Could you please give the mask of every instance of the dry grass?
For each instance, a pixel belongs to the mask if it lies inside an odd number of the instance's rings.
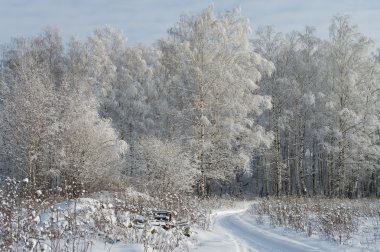
[[[277,226],[283,226],[288,227],[300,232],[305,232],[310,236],[314,234],[321,234],[338,242],[343,243],[352,238],[353,234],[358,233],[362,218],[371,218],[374,220],[379,220],[380,216],[380,203],[378,200],[364,199],[357,200],[341,199],[333,199],[317,197],[313,198],[285,197],[269,198],[260,200],[250,208],[250,212],[256,217],[258,222],[263,222],[264,218],[268,218],[271,224]],[[373,228],[375,237],[378,228],[374,226]],[[375,225],[378,221],[373,221]]]

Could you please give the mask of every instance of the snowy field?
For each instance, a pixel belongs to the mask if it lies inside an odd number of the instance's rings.
[[[374,227],[372,222],[376,222],[376,218],[360,218],[360,223],[357,232],[342,244],[327,237],[316,231],[309,237],[306,232],[297,232],[288,227],[276,227],[270,223],[268,216],[263,217],[252,211],[250,204],[246,202],[233,209],[215,212],[215,223],[211,231],[197,230],[195,235],[198,242],[188,245],[189,251],[202,251],[206,252],[213,251],[217,252],[230,251],[240,251],[244,252],[253,251],[380,251],[380,237],[373,235],[378,233],[369,232],[369,227]]]
[[[303,234],[283,228],[275,228],[267,224],[258,225],[255,219],[243,210],[238,209],[229,211],[219,212],[213,230],[209,231],[198,230],[197,236],[198,240],[198,244],[189,247],[191,251],[200,251],[204,252],[213,251],[217,252],[240,251],[244,252],[253,251],[362,251],[361,249],[351,248],[346,246],[342,246],[327,240],[316,237],[310,238]]]
[[[183,228],[177,227],[167,230],[159,226],[155,226],[148,222],[139,227],[135,221],[139,219],[144,219],[148,212],[145,204],[153,204],[149,196],[131,191],[128,194],[129,201],[117,197],[112,193],[104,192],[92,194],[90,198],[80,198],[76,200],[65,201],[54,205],[42,211],[36,215],[33,211],[29,217],[25,209],[15,209],[13,218],[18,219],[20,226],[12,225],[13,238],[17,240],[12,246],[10,251],[73,251],[84,252],[91,251],[95,252],[168,251],[228,252],[235,251],[239,252],[260,251],[380,251],[380,217],[377,200],[349,200],[313,199],[285,198],[281,200],[277,198],[259,199],[252,201],[211,200],[203,202],[204,206],[199,205],[192,208],[190,215],[198,214],[190,223],[190,237],[186,236]],[[337,219],[331,223],[337,226],[331,231],[334,236],[327,236],[324,232],[322,223],[317,222],[320,214],[327,219],[331,214],[331,210],[347,224]],[[304,230],[295,228],[294,223],[297,219],[299,227],[305,226]],[[213,209],[209,214],[201,213],[206,208]],[[353,229],[349,232],[341,228],[337,225]],[[322,204],[327,207],[323,210],[316,210]],[[139,199],[140,205],[131,203]],[[279,212],[282,225],[278,224]],[[2,232],[9,230],[4,226]],[[204,217],[206,222],[199,221]],[[183,210],[189,206],[182,206]],[[303,215],[295,214],[297,211]],[[140,208],[140,213],[135,212]],[[346,215],[339,213],[344,211]],[[343,237],[338,241],[339,236]]]
[[[290,251],[288,252],[303,251],[380,251],[380,241],[371,244],[359,243],[348,245],[343,245],[328,239],[316,235],[309,237],[305,234],[297,232],[288,228],[278,227],[274,227],[268,223],[264,223],[258,224],[255,217],[246,212],[246,208],[238,207],[234,209],[218,211],[214,213],[215,222],[212,230],[207,231],[196,228],[193,232],[193,236],[180,248],[177,248],[173,251],[180,252],[184,251],[205,252],[229,252],[233,251],[240,252],[267,251]],[[125,244],[107,245],[103,242],[95,241],[93,251],[97,252],[106,251],[119,252],[126,251],[131,252],[144,251],[143,245],[131,245]],[[363,233],[355,236],[354,240],[365,240],[367,236]]]

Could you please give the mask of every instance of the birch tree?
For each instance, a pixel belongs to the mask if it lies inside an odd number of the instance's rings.
[[[33,40],[23,39],[15,39],[12,46],[4,52],[3,77],[3,83],[1,93],[3,104],[2,136],[4,145],[2,154],[9,169],[9,175],[16,177],[25,177],[29,179],[34,187],[45,182],[49,165],[51,163],[48,155],[51,136],[50,126],[52,125],[56,117],[54,109],[55,99],[54,91],[55,85],[54,80],[49,70],[50,66],[47,61],[40,61],[40,56],[39,51],[33,48],[39,39]]]
[[[328,183],[334,184],[334,188],[330,188],[329,194],[340,196],[357,193],[357,182],[355,182],[353,187],[347,182],[351,172],[355,174],[366,165],[368,153],[376,153],[375,149],[378,147],[375,143],[377,138],[375,130],[378,125],[378,114],[377,109],[378,95],[375,90],[378,90],[377,73],[377,67],[371,59],[369,53],[372,46],[372,41],[357,31],[357,26],[351,24],[349,17],[343,16],[334,17],[330,30],[330,39],[326,48],[326,60],[329,67],[326,71],[326,79],[329,102],[325,105],[328,112],[328,122],[326,134],[326,147],[333,157],[331,167],[336,169],[330,172],[330,180],[334,176],[335,180]]]
[[[2,149],[1,157],[7,167],[7,175],[20,179],[28,178],[33,189],[52,189],[52,187],[60,186],[66,181],[82,180],[87,189],[93,189],[95,181],[99,182],[112,174],[117,177],[124,160],[123,156],[126,150],[125,142],[119,140],[117,132],[113,130],[108,120],[102,119],[98,116],[99,103],[88,77],[88,68],[78,59],[83,57],[74,54],[84,51],[78,43],[72,42],[73,49],[69,51],[70,57],[66,57],[62,48],[57,41],[61,41],[55,31],[48,31],[37,37],[25,39],[16,39],[13,44],[6,48],[3,55],[1,95],[2,117],[1,125]]]
[[[179,86],[172,86],[184,95],[178,97],[179,101],[178,106],[187,124],[183,130],[190,139],[192,150],[199,169],[202,174],[200,184],[200,194],[203,198],[206,194],[206,178],[224,179],[234,174],[234,170],[243,168],[246,161],[238,158],[234,158],[261,144],[270,144],[271,136],[255,123],[252,115],[258,114],[271,107],[270,98],[254,94],[258,88],[257,83],[261,76],[260,71],[264,74],[270,74],[274,66],[255,53],[249,40],[250,28],[248,21],[240,16],[239,10],[224,13],[218,16],[213,15],[212,8],[208,8],[199,15],[182,17],[178,24],[169,30],[169,38],[160,43],[175,50],[170,56],[165,57],[173,60],[166,64],[176,64],[177,70],[174,77]]]
[[[271,177],[275,186],[274,190],[276,195],[280,195],[282,192],[284,169],[280,155],[280,121],[279,121],[284,105],[282,91],[284,87],[282,86],[283,82],[277,80],[283,79],[285,72],[280,63],[283,58],[281,54],[284,44],[284,40],[281,33],[276,33],[272,26],[260,27],[256,34],[258,38],[253,41],[257,51],[267,59],[273,62],[276,68],[273,74],[269,76],[265,76],[261,81],[262,88],[261,92],[265,95],[269,95],[271,97],[272,105],[271,109],[264,114],[264,124],[266,128],[274,133],[274,139],[269,153],[266,149],[264,157],[265,163],[269,164],[269,167],[265,168],[264,167],[263,182],[261,192],[267,194],[271,192]],[[289,180],[290,176],[285,179],[285,180]]]

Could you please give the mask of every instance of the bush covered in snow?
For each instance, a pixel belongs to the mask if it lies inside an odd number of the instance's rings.
[[[308,236],[315,234],[323,235],[340,243],[352,243],[354,239],[363,244],[368,243],[375,242],[380,239],[380,203],[378,200],[364,199],[357,200],[341,199],[290,197],[280,197],[278,198],[265,198],[252,205],[249,212],[256,217],[258,222],[269,221],[271,225],[288,227],[297,231],[307,233]]]
[[[0,251],[91,251],[95,241],[101,241],[111,245],[116,243],[141,244],[146,248],[162,251],[171,251],[180,246],[190,233],[189,229],[190,225],[196,226],[207,230],[211,226],[210,209],[209,204],[213,205],[216,201],[210,200],[207,204],[191,196],[167,193],[153,196],[137,192],[130,188],[120,192],[99,192],[77,198],[66,199],[62,201],[62,197],[46,196],[43,191],[39,190],[34,193],[27,190],[27,181],[18,182],[14,179],[7,178],[0,192],[1,205],[0,210]],[[151,216],[152,211],[157,209],[164,209],[172,212],[174,223],[179,222],[187,224],[166,230],[161,226],[154,226],[148,221],[139,226],[135,225],[136,221],[145,220]]]

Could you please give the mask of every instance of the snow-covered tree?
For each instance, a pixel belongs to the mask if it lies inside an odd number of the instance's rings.
[[[254,147],[264,143],[268,145],[271,141],[271,136],[262,128],[255,123],[253,115],[261,113],[272,106],[268,97],[258,95],[254,92],[258,89],[257,82],[261,77],[261,73],[270,74],[273,69],[273,65],[254,52],[249,38],[250,32],[249,22],[241,16],[238,9],[215,16],[211,7],[198,15],[188,16],[183,16],[177,25],[169,29],[169,38],[160,42],[165,61],[162,64],[170,69],[171,76],[174,80],[168,83],[176,98],[175,105],[181,113],[182,120],[186,122],[181,130],[182,135],[188,137],[187,144],[191,145],[192,151],[202,175],[201,190],[201,196],[205,195],[205,178],[223,179],[233,175],[235,170],[243,168],[245,162],[237,158],[241,153],[247,153]]]
[[[270,152],[264,151],[261,156],[257,154],[256,160],[263,160],[262,172],[257,173],[257,179],[262,178],[262,189],[264,193],[314,194],[321,193],[340,196],[355,196],[363,188],[370,187],[373,193],[377,180],[378,158],[375,154],[378,147],[378,105],[378,64],[369,53],[371,46],[370,41],[359,33],[356,26],[351,25],[347,17],[335,17],[330,29],[331,37],[329,41],[322,42],[312,34],[314,29],[307,27],[304,32],[293,32],[282,36],[269,27],[261,29],[258,34],[259,38],[254,42],[259,53],[272,60],[276,67],[274,74],[262,79],[262,94],[272,95],[272,110],[261,119],[261,123],[274,132],[275,139]],[[272,177],[266,167],[271,167]]]
[[[34,188],[48,189],[54,186],[60,186],[65,180],[80,179],[89,188],[95,184],[90,182],[103,180],[110,174],[118,176],[123,160],[121,154],[126,151],[125,142],[118,140],[118,136],[107,119],[99,119],[98,112],[99,105],[98,98],[94,94],[86,66],[76,60],[84,55],[75,56],[75,52],[81,52],[80,44],[72,43],[77,46],[69,50],[70,57],[65,57],[63,47],[59,44],[60,38],[56,31],[48,30],[41,35],[34,38],[24,39],[16,39],[3,53],[1,93],[2,119],[1,135],[2,141],[1,156],[7,171],[6,175],[18,178],[28,178]]]
[[[191,163],[188,154],[182,150],[182,146],[173,142],[167,141],[162,141],[154,137],[144,137],[136,145],[136,149],[134,157],[136,165],[136,176],[133,178],[131,183],[142,190],[147,190],[151,193],[156,194],[164,194],[165,192],[180,193],[191,193],[199,172],[197,170]]]
[[[329,183],[335,185],[329,188],[329,193],[337,196],[357,194],[358,190],[358,176],[362,169],[372,169],[377,165],[378,141],[378,136],[376,132],[379,126],[378,96],[379,84],[378,79],[379,67],[370,56],[370,50],[372,46],[371,40],[358,32],[357,26],[351,24],[349,17],[339,16],[334,18],[330,28],[330,39],[326,45],[325,52],[326,61],[325,76],[325,88],[327,97],[326,110],[326,123],[324,133],[324,145],[330,154],[329,167]],[[356,181],[351,184],[350,180]]]
[[[139,45],[134,47],[128,48],[121,52],[120,59],[117,63],[116,79],[112,83],[112,88],[104,103],[103,107],[107,107],[107,111],[103,111],[104,115],[112,118],[113,124],[121,134],[121,137],[130,143],[130,156],[132,161],[135,149],[135,144],[142,135],[148,135],[158,130],[155,125],[151,115],[152,98],[154,95],[154,85],[153,80],[154,68],[157,56],[155,50]],[[133,161],[127,163],[126,171],[128,175],[133,175],[135,167]]]
[[[127,145],[123,140],[119,140],[118,134],[112,127],[110,121],[99,117],[97,110],[90,110],[86,107],[73,108],[66,119],[63,132],[65,137],[61,148],[57,154],[62,158],[59,164],[59,169],[67,183],[84,186],[85,189],[93,191],[107,188],[108,184],[120,179],[124,165],[124,159],[127,149]]]
[[[4,52],[3,67],[2,71],[3,75],[3,80],[1,93],[2,99],[2,111],[3,115],[2,126],[3,151],[2,155],[9,172],[9,175],[17,177],[26,177],[30,179],[32,186],[44,182],[50,161],[48,156],[51,137],[50,128],[56,117],[54,109],[55,99],[54,91],[55,87],[54,80],[49,70],[50,66],[49,62],[42,60],[39,54],[41,48],[34,49],[35,44],[41,41],[40,37],[34,40],[22,39],[16,39],[11,47]]]
[[[270,164],[264,171],[262,176],[263,180],[261,191],[266,194],[270,192],[270,178],[272,178],[274,185],[276,194],[279,195],[282,191],[283,177],[285,168],[280,157],[280,117],[282,112],[285,108],[285,99],[283,90],[286,88],[287,80],[285,78],[287,63],[289,62],[288,58],[293,54],[285,53],[289,50],[284,50],[285,46],[285,42],[281,33],[278,33],[270,26],[258,28],[257,35],[257,39],[254,40],[255,50],[269,60],[275,65],[276,69],[272,75],[268,76],[264,76],[260,83],[262,87],[261,94],[270,96],[272,104],[271,110],[267,111],[263,114],[263,120],[260,120],[261,124],[269,131],[274,132],[274,139],[270,151],[265,150],[264,153],[255,152],[259,155],[263,154],[263,159]]]
[[[111,28],[98,29],[84,42],[71,38],[65,49],[57,28],[48,28],[35,37],[14,39],[2,52],[0,78],[0,174],[30,179],[29,186],[48,189],[66,183],[95,190],[122,176],[129,176],[128,181],[141,189],[145,184],[149,190],[188,192],[195,189],[203,197],[210,192],[242,192],[243,184],[250,178],[256,193],[279,195],[283,194],[345,196],[353,197],[380,194],[379,140],[380,57],[371,54],[372,44],[347,17],[335,17],[330,28],[330,38],[324,41],[317,38],[312,27],[306,27],[303,32],[278,33],[271,27],[260,28],[252,41],[249,21],[241,16],[239,9],[216,14],[211,6],[198,14],[184,16],[168,31],[168,36],[151,46],[139,45],[127,47],[125,35]]]

